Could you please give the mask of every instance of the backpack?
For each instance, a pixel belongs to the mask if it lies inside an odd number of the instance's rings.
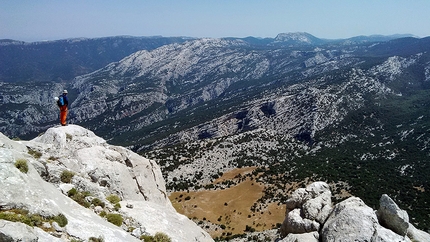
[[[59,107],[64,106],[65,102],[64,104],[64,100],[63,95],[60,95],[58,98],[57,104]]]

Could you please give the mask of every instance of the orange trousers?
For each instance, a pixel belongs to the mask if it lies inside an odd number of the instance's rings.
[[[66,120],[68,111],[68,107],[67,106],[64,106],[60,107],[60,121],[61,125],[65,125],[67,124]]]

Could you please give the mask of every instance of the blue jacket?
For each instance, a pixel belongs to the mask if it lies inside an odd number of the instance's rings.
[[[65,107],[66,106],[68,106],[68,101],[67,94],[65,94],[63,93],[62,95]]]

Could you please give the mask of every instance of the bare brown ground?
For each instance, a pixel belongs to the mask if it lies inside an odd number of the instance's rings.
[[[238,234],[244,233],[247,225],[253,228],[257,231],[260,231],[274,228],[277,223],[282,223],[285,217],[285,205],[279,205],[276,203],[271,203],[265,208],[259,211],[252,212],[251,208],[263,194],[264,185],[251,180],[249,178],[237,185],[225,189],[183,192],[173,192],[169,197],[173,205],[178,212],[185,215],[190,218],[196,218],[199,220],[205,220],[215,224],[227,226],[224,230],[218,229],[219,230],[208,231],[212,237],[216,237],[221,236],[223,232],[227,233]],[[236,169],[226,173],[214,183],[218,183],[227,180],[233,180],[237,174],[243,175],[251,172],[256,168],[250,167]]]

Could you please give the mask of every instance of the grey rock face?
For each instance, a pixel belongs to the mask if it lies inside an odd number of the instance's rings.
[[[25,241],[32,242],[37,242],[38,238],[30,226],[21,223],[17,223],[11,222],[4,220],[0,220],[0,241],[5,242]]]
[[[305,233],[315,231],[317,232],[328,216],[332,209],[331,202],[331,192],[327,183],[323,182],[315,182],[304,188],[300,188],[293,192],[290,198],[286,201],[287,215],[281,227],[281,235],[286,236],[291,233]]]
[[[387,195],[384,193],[380,199],[380,206],[377,212],[378,218],[381,224],[386,227],[401,235],[406,235],[409,227],[409,219],[408,215],[406,211],[400,209],[394,201]]]
[[[393,231],[402,236],[406,236],[413,241],[430,241],[430,234],[420,230],[416,229],[409,221],[409,217],[406,211],[399,208],[397,204],[387,195],[383,194],[380,199],[380,206],[377,211],[377,215],[380,222],[383,226]]]
[[[283,239],[278,242],[319,242],[319,233],[316,231],[314,232],[299,234],[289,234]]]
[[[287,234],[290,233],[304,233],[308,232],[317,231],[319,230],[320,224],[315,221],[301,217],[301,213],[300,209],[294,209],[288,213],[284,222],[285,226],[283,230],[283,232]]]
[[[351,197],[335,205],[332,212],[328,218],[321,231],[321,237],[323,242],[342,241],[407,241],[401,236],[379,225],[375,212],[369,207],[359,198],[355,197]]]

